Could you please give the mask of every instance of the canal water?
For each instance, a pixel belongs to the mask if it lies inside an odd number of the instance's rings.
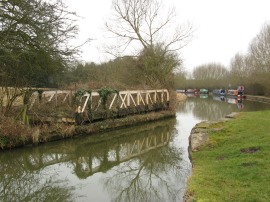
[[[193,126],[197,123],[204,120],[217,120],[234,111],[270,110],[270,104],[245,101],[241,102],[233,99],[224,99],[217,97],[200,96],[202,97],[189,97],[185,102],[178,104],[176,118],[156,122],[90,136],[83,136],[73,139],[49,143],[35,147],[22,148],[9,151],[0,151],[0,201],[82,201],[105,202],[109,201],[164,202],[182,201],[188,176],[191,175],[191,164],[188,157],[188,137]]]

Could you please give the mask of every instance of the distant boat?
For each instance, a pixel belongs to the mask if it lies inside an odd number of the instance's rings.
[[[238,86],[238,88],[236,89],[229,89],[226,94],[226,96],[230,96],[234,97],[243,98],[245,97],[244,92],[244,86]]]
[[[225,96],[226,94],[224,89],[215,89],[211,92],[215,95]]]
[[[197,89],[187,89],[185,93],[188,94],[193,94],[198,95],[199,94],[199,90]]]
[[[238,86],[238,88],[236,89],[230,89],[226,91],[223,89],[216,89],[211,92],[215,95],[230,97],[240,98],[239,99],[245,98],[244,91],[244,86]]]
[[[208,90],[206,89],[200,89],[200,94],[208,94]]]

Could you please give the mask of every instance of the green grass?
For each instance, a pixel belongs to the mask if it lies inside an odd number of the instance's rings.
[[[223,129],[217,132],[211,132],[209,142],[200,151],[192,153],[193,163],[193,172],[188,184],[188,189],[187,193],[192,196],[193,201],[270,201],[270,111],[260,111],[258,112],[248,112],[242,113],[237,119],[225,123]]]

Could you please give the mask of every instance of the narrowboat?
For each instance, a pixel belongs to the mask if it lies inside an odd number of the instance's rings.
[[[199,90],[197,89],[187,89],[185,93],[188,94],[197,94],[195,95],[199,94]]]
[[[212,94],[221,96],[225,96],[226,94],[224,89],[214,89],[212,92]]]
[[[208,90],[206,89],[200,89],[200,94],[208,94]]]
[[[228,96],[234,97],[243,98],[245,97],[244,92],[244,86],[238,86],[238,88],[236,89],[229,89],[226,94]]]

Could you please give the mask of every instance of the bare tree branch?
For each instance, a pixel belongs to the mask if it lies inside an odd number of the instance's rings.
[[[172,29],[172,21],[175,16],[175,9],[170,9],[164,19],[160,19],[162,15],[162,10],[163,6],[160,1],[156,0],[152,1],[148,0],[113,0],[114,18],[111,19],[105,24],[107,31],[117,38],[121,39],[121,42],[118,41],[119,48],[124,44],[129,44],[131,47],[131,41],[136,43],[144,48],[153,47],[156,43],[164,44],[166,51],[177,51],[187,45],[191,38],[193,30],[192,26],[189,23],[185,26],[177,26],[174,32]],[[128,47],[122,46],[126,49]]]

